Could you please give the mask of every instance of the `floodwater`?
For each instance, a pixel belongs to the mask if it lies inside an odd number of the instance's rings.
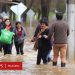
[[[17,71],[19,70],[13,70],[9,71],[8,69],[8,71],[6,70],[4,71],[0,70],[0,75],[75,75],[75,64],[73,63],[71,63],[67,62],[67,64],[65,68],[61,68],[60,65],[60,58],[58,61],[58,65],[54,67],[53,65],[52,67],[52,61],[50,62],[46,65],[44,65],[41,61],[41,64],[40,65],[36,65],[36,60],[37,52],[33,50],[33,43],[26,41],[25,40],[24,53],[26,54],[22,55],[16,55],[16,51],[14,45],[12,51],[12,55],[5,55],[4,57],[3,53],[0,53],[0,61],[6,62],[4,61],[8,62],[9,61],[21,62],[19,61],[23,62],[23,70]],[[51,56],[52,58],[52,55]]]

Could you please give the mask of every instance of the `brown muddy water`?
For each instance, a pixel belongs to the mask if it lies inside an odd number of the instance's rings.
[[[41,64],[40,65],[36,65],[36,60],[37,52],[31,49],[33,49],[33,43],[27,42],[26,40],[24,48],[24,55],[16,55],[16,51],[14,45],[12,51],[12,55],[5,55],[4,57],[3,52],[1,53],[0,51],[0,62],[10,62],[8,61],[13,62],[23,62],[23,70],[17,71],[19,70],[3,70],[5,71],[1,70],[0,71],[0,75],[75,75],[75,64],[73,63],[71,63],[67,62],[67,64],[65,68],[61,68],[60,65],[60,60],[59,58],[58,65],[54,67],[53,65],[52,67],[52,61],[50,62],[46,65],[44,65],[41,61]]]

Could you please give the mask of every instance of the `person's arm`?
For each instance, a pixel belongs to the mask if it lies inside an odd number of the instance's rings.
[[[49,33],[48,38],[52,39],[51,38],[54,32],[54,24],[50,26],[49,29]]]
[[[26,32],[24,27],[22,27],[24,34],[23,33],[24,37],[26,36]]]
[[[26,33],[24,28],[24,36],[26,36]]]
[[[38,25],[35,30],[33,38],[31,41],[32,42],[34,42],[40,29],[40,25]]]
[[[45,33],[42,37],[46,39],[48,39],[49,32],[49,28],[47,29],[46,29]]]
[[[40,29],[40,25],[38,25],[35,30],[34,35],[34,37],[36,37]]]

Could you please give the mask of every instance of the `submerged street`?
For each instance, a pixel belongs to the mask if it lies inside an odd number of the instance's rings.
[[[44,65],[41,61],[41,64],[40,65],[36,65],[36,60],[37,52],[33,50],[33,43],[32,43],[28,40],[25,41],[24,51],[24,55],[16,55],[15,47],[13,45],[12,54],[13,55],[5,55],[4,57],[3,53],[0,53],[0,61],[3,62],[10,62],[8,61],[13,62],[23,62],[23,70],[18,71],[20,70],[0,70],[0,75],[74,75],[75,73],[75,64],[73,63],[67,62],[67,64],[65,68],[61,68],[60,65],[60,58],[58,61],[58,65],[56,66],[52,66],[52,61],[50,62],[46,65]],[[52,52],[51,54],[51,58],[53,56]]]

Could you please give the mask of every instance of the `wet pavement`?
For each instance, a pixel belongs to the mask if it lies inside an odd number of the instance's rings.
[[[58,61],[58,65],[54,67],[53,65],[52,67],[52,61],[50,62],[46,65],[44,65],[41,61],[41,64],[40,65],[36,65],[36,60],[37,52],[33,50],[33,43],[27,41],[30,41],[28,40],[25,41],[24,51],[24,55],[16,55],[15,47],[13,45],[12,54],[13,55],[5,55],[4,57],[3,53],[0,53],[0,61],[6,62],[4,61],[8,62],[9,61],[13,62],[11,61],[22,62],[23,62],[23,70],[17,71],[19,70],[12,70],[8,71],[10,70],[6,70],[4,71],[0,70],[0,75],[75,75],[75,64],[73,63],[66,62],[68,63],[67,64],[65,68],[61,68],[60,65],[60,58]],[[53,56],[52,52],[51,54],[51,58]]]

